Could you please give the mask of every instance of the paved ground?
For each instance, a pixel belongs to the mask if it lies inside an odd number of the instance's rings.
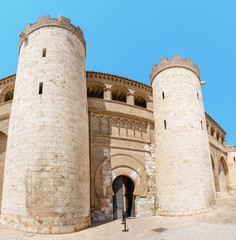
[[[26,240],[84,240],[131,240],[137,240],[141,239],[150,240],[196,240],[194,239],[203,240],[236,240],[236,196],[232,196],[217,201],[218,208],[212,212],[200,215],[183,217],[163,217],[159,216],[142,218],[127,219],[127,223],[129,228],[129,232],[122,232],[123,226],[120,220],[115,221],[98,225],[94,225],[88,229],[75,233],[70,234],[54,235],[33,234],[21,232],[6,228],[0,224],[0,240],[11,240],[15,239]]]
[[[230,225],[208,224],[201,224],[197,223],[199,224],[195,224],[175,230],[164,233],[159,234],[150,238],[141,239],[143,240],[235,240],[236,238],[236,225]]]
[[[0,234],[0,240],[16,240],[16,238],[12,238],[5,236],[1,236]]]

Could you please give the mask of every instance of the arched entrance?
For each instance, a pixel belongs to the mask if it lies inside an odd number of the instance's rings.
[[[216,173],[214,161],[212,156],[211,155],[212,169],[214,178],[214,182],[215,188],[216,193],[219,192],[219,182],[217,177],[217,173]]]
[[[225,159],[222,157],[221,157],[219,165],[219,184],[221,196],[223,197],[227,196],[227,184],[228,178],[227,180],[228,174],[228,169]]]
[[[125,211],[127,217],[134,217],[135,215],[135,204],[133,192],[134,192],[134,185],[131,179],[125,176],[119,176],[113,181],[112,188],[114,193],[113,198],[113,219],[121,219],[122,217],[122,212]]]
[[[2,196],[3,184],[4,174],[5,158],[6,149],[7,143],[7,135],[4,133],[0,131],[0,211],[1,213]]]

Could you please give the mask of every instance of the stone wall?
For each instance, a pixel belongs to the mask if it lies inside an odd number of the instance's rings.
[[[233,192],[236,192],[236,146],[232,147],[234,146],[227,146],[228,157],[228,161],[229,177],[229,183],[230,187]]]
[[[216,146],[220,143],[214,142],[213,139],[210,143],[210,147],[211,157],[212,168],[214,179],[214,183],[215,187],[216,195],[217,198],[221,198],[227,196],[227,192],[231,189],[230,188],[228,180],[229,176],[227,160],[227,153],[223,151],[218,147]],[[207,136],[210,138],[212,138],[211,134]],[[213,144],[216,143],[217,143],[217,145]]]
[[[6,149],[7,141],[7,135],[2,132],[0,132],[0,207],[2,204],[2,196],[3,184],[4,174],[5,158]]]
[[[143,198],[139,196],[136,200],[136,216],[139,217],[153,216],[157,215],[157,206],[158,208],[157,201],[157,194],[156,196],[157,188],[156,170],[155,153],[155,145],[153,144],[146,144],[145,143],[144,148],[147,152],[145,152],[145,168],[147,176],[148,188],[147,197]]]
[[[88,97],[90,143],[82,145],[90,149],[90,175],[91,215],[93,221],[108,221],[113,219],[113,195],[112,184],[115,178],[121,175],[128,176],[133,182],[135,186],[135,216],[140,217],[156,215],[158,211],[158,206],[160,194],[157,194],[159,185],[155,159],[154,122],[153,109],[152,88],[143,84],[121,77],[103,73],[87,72],[87,87],[92,91],[97,91],[98,87],[103,90],[103,98]],[[224,197],[235,188],[236,184],[236,170],[234,161],[235,149],[230,147],[226,150],[225,141],[225,132],[207,113],[202,119],[203,128],[207,129],[211,155],[211,166],[212,170],[209,174],[214,176],[215,189],[218,197]],[[4,158],[4,150],[8,133],[8,127],[12,101],[4,102],[6,93],[14,88],[15,74],[0,81],[1,102],[0,107],[0,131],[4,133],[0,136],[2,152],[0,156],[0,192],[3,178]],[[44,93],[45,103],[59,106],[55,101],[56,86],[51,87],[50,83],[61,87],[59,96],[63,97],[64,92],[72,87],[65,82],[61,82],[59,75],[56,81],[48,82]],[[183,164],[177,165],[175,160],[170,164],[166,164],[166,170],[177,167],[175,172],[180,176],[186,174],[190,168],[194,168],[195,161],[184,169]],[[166,143],[169,151],[175,152],[173,147],[177,142],[182,150],[189,145],[176,140],[180,136],[173,132],[174,145]],[[84,172],[77,182],[85,181],[88,187],[88,172],[84,169],[89,169],[86,164],[77,169],[79,173]],[[117,101],[112,98],[113,91],[126,93],[126,102]],[[52,191],[60,188],[61,195],[65,189],[60,175],[56,184],[52,183]],[[38,85],[31,89],[26,89],[24,95],[26,101],[33,95],[38,92]],[[200,85],[192,96],[203,107]],[[60,117],[67,115],[71,131],[73,124],[76,128],[81,125],[74,122],[71,112]],[[81,91],[84,100],[86,91],[84,83],[84,90],[78,91],[74,96],[71,91],[67,97],[68,103]],[[197,189],[195,180],[189,173],[184,180]],[[135,105],[135,101],[140,97],[146,101],[146,108]],[[68,32],[69,38],[65,43],[65,47],[74,45],[74,40]],[[35,73],[38,79],[46,71],[42,68]],[[165,178],[164,184],[168,189],[171,178]],[[50,63],[50,54],[47,47],[47,57],[44,62]],[[164,91],[164,96],[168,98],[170,93],[175,91]],[[199,127],[201,123],[195,124],[191,122],[188,126]],[[25,103],[24,108],[17,107],[21,113],[29,104]],[[32,121],[37,122],[39,118],[32,115]],[[179,180],[178,185],[183,188],[184,181]],[[90,194],[81,189],[81,196]],[[86,100],[81,101],[77,99],[80,105],[86,104]],[[202,164],[202,168],[209,168],[209,164]],[[43,190],[45,194],[49,188],[45,186]],[[190,76],[188,71],[181,75]],[[161,110],[168,112],[168,106]],[[184,139],[188,139],[189,133],[186,133]],[[159,97],[162,98],[162,91],[159,91]],[[69,165],[64,161],[63,168]],[[64,61],[62,54],[58,59]],[[36,80],[28,78],[31,83]],[[169,193],[173,196],[173,191],[170,189]],[[68,126],[68,122],[60,127]],[[60,33],[65,30],[57,29]],[[68,209],[74,207],[69,204]],[[35,34],[41,35],[36,30]],[[36,102],[34,107],[40,103]],[[85,73],[81,71],[81,76]],[[66,105],[66,109],[71,108]],[[83,119],[87,119],[84,114]],[[169,119],[167,123],[169,129]],[[85,129],[85,124],[81,127]],[[61,132],[57,130],[55,134]],[[32,184],[36,183],[32,179]],[[63,140],[65,137],[60,135]],[[158,127],[162,129],[163,125]],[[42,231],[49,231],[44,229]]]
[[[125,117],[98,114],[90,112],[93,116],[91,125],[92,131],[91,142],[92,146],[91,161],[91,201],[92,221],[104,221],[113,219],[113,195],[112,184],[115,178],[119,176],[128,176],[133,182],[135,186],[134,194],[135,196],[135,216],[138,217],[155,215],[155,199],[156,194],[155,190],[156,182],[154,154],[154,149],[150,141],[150,135],[152,134],[151,123],[138,120],[129,119],[127,116]]]
[[[3,224],[13,228],[31,232],[50,233],[62,233],[78,231],[88,226],[90,222],[89,153],[88,128],[85,64],[85,50],[84,45],[74,31],[78,31],[71,25],[69,19],[61,18],[57,20],[46,17],[39,19],[39,24],[29,25],[21,37],[20,54],[9,126],[8,143],[5,166],[1,220]],[[56,21],[58,26],[54,25]]]
[[[123,148],[134,144],[136,151],[144,150],[144,154],[138,157],[146,172],[148,191],[145,197],[136,196],[136,217],[155,215],[157,210],[157,197],[154,193],[156,190],[156,166],[153,161],[155,157],[154,154],[154,134],[152,107],[152,92],[149,87],[123,78],[106,74],[87,72],[87,86],[94,84],[101,84],[104,88],[104,99],[88,98],[89,106],[89,110],[92,117],[90,127],[92,131],[90,135],[91,141],[90,147],[91,155],[91,170],[96,172],[99,164],[103,167],[101,179],[104,179],[104,183],[97,180],[96,185],[101,184],[101,189],[105,191],[105,197],[98,197],[94,188],[95,177],[91,175],[92,217],[94,221],[112,220],[113,216],[113,204],[112,199],[113,193],[111,188],[110,188],[115,177],[111,169],[111,163],[110,152],[115,152],[111,148],[111,141],[116,148],[115,154],[127,155],[129,151]],[[221,157],[227,158],[225,143],[225,132],[210,116],[206,114],[206,122],[211,153],[214,164],[214,170],[216,190],[218,198],[223,196],[219,189],[219,171],[222,167],[220,161]],[[8,119],[10,115],[12,102],[11,101],[0,104],[0,130],[7,134],[8,132]],[[111,90],[113,85],[121,85],[128,89],[127,103],[113,101],[111,98]],[[0,90],[3,96],[12,86],[14,89],[15,75],[13,75],[0,81]],[[134,105],[135,92],[147,98],[147,108],[145,109]],[[231,188],[235,181],[232,177],[233,167],[228,169]],[[103,146],[96,146],[97,142],[106,144]],[[150,128],[150,133],[147,132],[148,128]],[[229,192],[231,189],[227,187]],[[140,146],[140,141],[143,142]],[[228,166],[232,163],[227,163]]]
[[[134,194],[135,198],[135,217],[156,215],[156,192],[155,190],[156,182],[153,140],[154,141],[153,117],[151,112],[152,106],[152,95],[149,87],[127,79],[115,76],[89,72],[87,74],[88,86],[102,86],[104,93],[104,99],[88,97],[89,102],[91,141],[91,208],[93,221],[104,221],[113,219],[113,195],[112,184],[115,178],[119,176],[128,176],[133,182],[135,186]],[[117,101],[112,99],[112,93],[114,89],[125,93],[127,98],[125,102]],[[146,100],[146,108],[135,106],[135,99],[137,95]]]
[[[155,125],[155,140],[157,173],[157,181],[158,213],[161,215],[188,215],[206,212],[215,206],[215,193],[213,185],[214,184],[210,156],[210,152],[207,134],[206,123],[198,68],[189,59],[183,60],[178,56],[174,56],[172,60],[162,59],[159,66],[154,66],[151,76],[151,80],[153,89],[154,117]]]

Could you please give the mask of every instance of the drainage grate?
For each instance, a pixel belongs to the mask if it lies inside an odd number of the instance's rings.
[[[168,230],[168,229],[160,227],[161,228],[153,229],[151,230],[159,233],[160,233],[165,231]]]

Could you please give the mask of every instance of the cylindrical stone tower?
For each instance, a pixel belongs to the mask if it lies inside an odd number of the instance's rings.
[[[152,70],[151,77],[151,82],[153,89],[154,112],[155,128],[155,150],[157,169],[157,183],[158,213],[161,215],[168,215],[172,216],[179,215],[189,215],[201,213],[209,211],[215,204],[215,197],[213,175],[211,164],[210,153],[201,89],[201,81],[198,67],[189,59],[182,60],[179,56],[174,56],[172,60],[162,59],[159,65],[155,65]]]
[[[19,59],[14,96],[10,119],[8,140],[5,167],[1,222],[9,227],[25,231],[43,233],[65,233],[77,231],[86,227],[90,224],[90,202],[89,169],[88,119],[87,108],[86,83],[85,63],[86,53],[86,45],[81,29],[70,24],[70,19],[62,17],[55,19],[46,16],[38,19],[37,23],[28,25],[20,35],[21,39],[19,53]]]

